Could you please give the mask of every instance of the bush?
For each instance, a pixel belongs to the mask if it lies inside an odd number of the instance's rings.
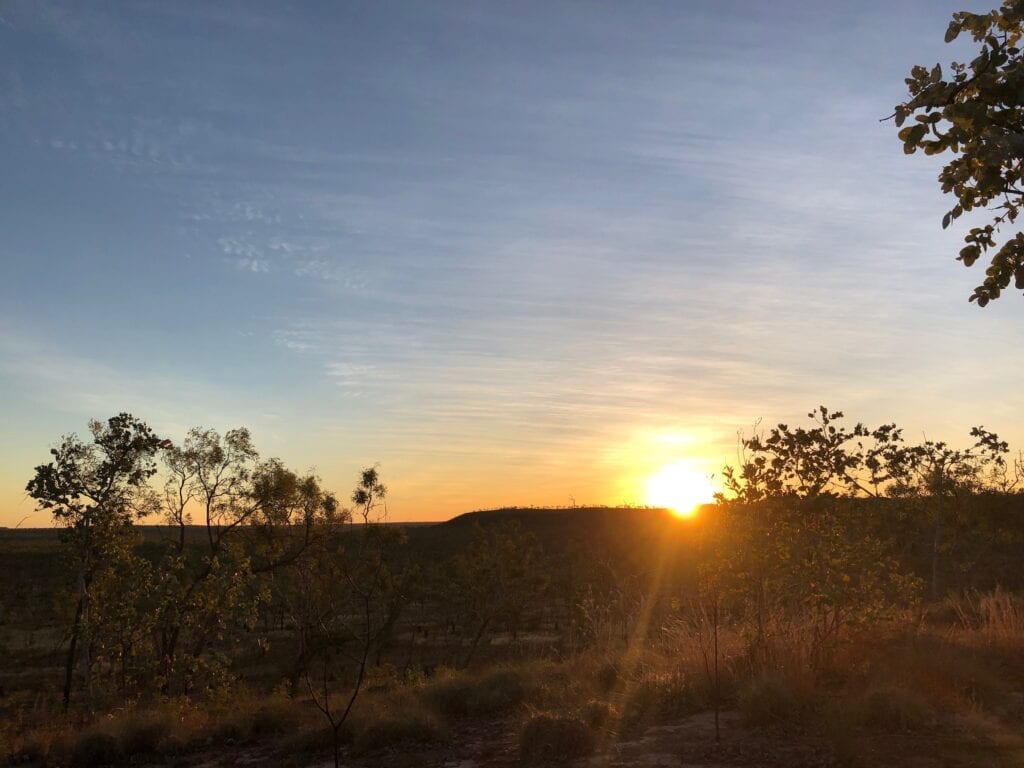
[[[395,666],[389,663],[373,667],[367,670],[364,686],[367,692],[373,692],[390,691],[400,686],[402,682],[401,676]]]
[[[129,757],[136,755],[149,755],[155,753],[161,749],[168,736],[169,727],[166,721],[148,717],[132,716],[121,725],[120,744],[122,752]]]
[[[653,680],[643,681],[630,690],[622,706],[620,729],[624,734],[635,733],[645,725],[663,722],[695,713],[706,709],[709,704],[704,690],[692,685],[681,677],[673,677],[663,680]]]
[[[250,732],[253,736],[278,735],[289,732],[299,725],[303,716],[295,702],[289,699],[281,697],[273,697],[260,706],[253,712]]]
[[[217,745],[241,743],[248,741],[252,734],[251,726],[252,722],[250,717],[245,713],[239,713],[238,715],[219,721],[210,728],[209,737]]]
[[[523,702],[527,696],[528,688],[519,672],[508,669],[500,669],[492,672],[476,680],[461,678],[450,679],[439,682],[426,689],[425,698],[428,703],[444,716],[456,718],[471,717],[486,717],[507,713]]]
[[[792,689],[781,676],[775,675],[765,675],[752,680],[739,694],[739,704],[748,724],[755,726],[768,726],[783,723],[790,723],[799,719],[805,712],[807,702]]]
[[[917,730],[934,724],[935,716],[925,699],[919,694],[901,687],[891,686],[880,686],[871,688],[864,692],[856,706],[859,723],[872,730],[891,732]]]
[[[69,760],[72,768],[99,768],[107,766],[114,766],[121,762],[124,756],[116,737],[106,733],[91,731],[79,735],[72,745]]]
[[[594,733],[584,722],[576,718],[548,715],[539,715],[532,718],[523,729],[520,740],[520,760],[525,765],[542,765],[564,763],[591,755],[595,746]]]
[[[353,745],[355,752],[362,754],[396,746],[405,746],[419,744],[432,744],[446,741],[446,734],[434,718],[422,713],[408,713],[401,717],[387,717],[370,722],[356,735]]]

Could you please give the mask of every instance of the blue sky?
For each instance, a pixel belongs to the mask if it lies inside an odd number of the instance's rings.
[[[63,3],[17,1],[0,6],[0,422],[0,525],[33,512],[21,489],[59,434],[84,430],[86,420],[129,409],[175,439],[191,426],[249,426],[263,452],[317,472],[344,493],[362,465],[380,462],[395,518],[445,518],[467,509],[517,503],[642,502],[642,478],[664,462],[684,458],[709,473],[731,457],[736,431],[759,419],[792,421],[820,402],[869,422],[897,420],[910,434],[964,441],[970,426],[981,423],[1012,439],[1024,437],[1017,399],[1023,307],[1013,292],[981,312],[965,300],[982,275],[953,261],[963,233],[938,226],[947,205],[935,181],[939,159],[904,156],[891,123],[879,122],[903,96],[910,65],[967,57],[968,48],[943,45],[942,34],[958,2],[700,3]]]

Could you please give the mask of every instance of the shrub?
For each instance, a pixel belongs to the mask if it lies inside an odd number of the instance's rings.
[[[227,718],[213,725],[209,734],[209,738],[218,745],[240,743],[247,741],[252,734],[251,727],[252,723],[250,717],[245,713],[240,713],[236,716]]]
[[[525,765],[539,765],[564,763],[591,755],[595,746],[594,732],[582,721],[576,718],[550,715],[537,715],[529,720],[523,729],[520,740],[520,760]]]
[[[807,707],[807,703],[780,675],[768,674],[753,679],[739,694],[739,704],[748,724],[755,726],[765,726],[796,721],[803,715]]]
[[[864,692],[857,703],[856,710],[860,723],[872,730],[891,732],[921,729],[935,723],[935,717],[926,700],[919,694],[902,687],[892,686],[875,686]]]
[[[207,734],[216,742],[245,742],[265,736],[282,734],[298,726],[302,719],[302,711],[298,704],[281,692],[275,693],[265,699],[261,699],[243,690],[239,695],[237,703],[233,708],[225,706],[223,702],[216,700],[211,703],[209,715],[212,720]]]
[[[509,711],[523,702],[527,696],[527,685],[520,673],[509,669],[501,669],[484,676],[478,683],[476,707],[481,714],[497,714]]]
[[[364,686],[367,692],[389,691],[399,687],[402,681],[399,672],[395,666],[389,663],[373,667],[367,670]]]
[[[637,733],[643,726],[693,714],[707,708],[708,704],[704,689],[691,685],[689,681],[677,676],[643,681],[628,691],[623,703],[619,730],[626,734]]]
[[[477,679],[457,678],[440,681],[426,689],[425,698],[428,703],[444,716],[457,718],[470,717],[485,717],[507,713],[523,702],[527,696],[528,688],[519,672],[509,669],[499,669]]]
[[[272,697],[256,709],[252,716],[251,729],[252,736],[277,735],[289,732],[298,726],[302,718],[302,714],[297,704],[292,700],[281,697]]]
[[[381,718],[367,723],[356,736],[353,745],[355,751],[361,754],[401,745],[430,744],[446,741],[446,734],[434,717],[416,712],[397,717],[393,716]]]
[[[89,731],[79,735],[71,747],[69,762],[73,768],[98,768],[117,765],[123,759],[124,755],[116,738],[108,733]]]
[[[169,727],[166,721],[151,717],[132,716],[122,723],[120,731],[120,746],[123,753],[128,756],[153,754],[161,749],[169,733]]]

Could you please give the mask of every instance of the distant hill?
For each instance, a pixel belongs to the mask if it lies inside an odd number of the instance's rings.
[[[463,513],[441,524],[448,526],[453,526],[515,521],[522,524],[551,523],[556,520],[561,521],[592,522],[596,520],[622,522],[649,519],[653,516],[659,517],[672,514],[665,508],[588,506],[585,507],[509,507]]]
[[[664,539],[667,534],[684,534],[689,527],[665,508],[611,507],[534,508],[511,507],[465,513],[445,522],[408,531],[409,543],[413,549],[441,558],[448,557],[465,549],[471,541],[477,527],[485,528],[495,525],[516,524],[525,532],[533,535],[545,550],[555,554],[573,546],[588,549],[641,551]]]
[[[638,551],[664,539],[667,534],[683,532],[689,528],[668,510],[661,508],[588,506],[567,508],[512,507],[466,512],[447,521],[434,523],[394,522],[388,524],[405,531],[410,551],[436,560],[449,557],[464,550],[472,540],[477,527],[514,524],[533,535],[545,550],[558,553],[571,546]],[[0,550],[24,549],[55,551],[61,528],[0,529]],[[154,543],[177,536],[177,530],[165,525],[139,525],[138,529],[145,543]],[[205,527],[200,525],[186,526],[186,541],[197,543],[205,541]]]

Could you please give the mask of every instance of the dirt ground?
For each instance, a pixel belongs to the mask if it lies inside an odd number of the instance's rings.
[[[713,713],[708,712],[685,718],[677,723],[649,728],[640,738],[601,744],[591,757],[569,763],[575,768],[722,768],[763,766],[767,768],[831,768],[842,764],[822,742],[807,738],[796,741],[743,728],[738,714],[729,712],[721,714],[721,740],[716,742]],[[520,768],[518,733],[512,721],[496,721],[485,725],[476,724],[454,734],[450,744],[440,747],[426,747],[416,750],[388,751],[361,757],[344,756],[343,765],[354,768]],[[225,754],[194,764],[194,768],[217,768],[251,766],[258,768],[279,764],[279,759],[251,750],[234,754]],[[304,768],[333,768],[333,760],[320,760],[309,764]],[[938,763],[916,762],[917,768],[938,768]]]

